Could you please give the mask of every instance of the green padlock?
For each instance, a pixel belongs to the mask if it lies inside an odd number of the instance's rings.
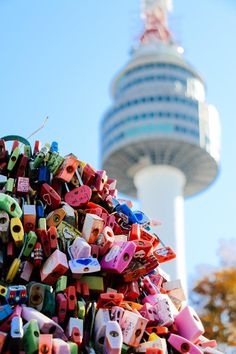
[[[28,257],[29,257],[34,248],[35,245],[37,241],[37,236],[35,232],[34,231],[30,231],[27,236],[26,244],[23,252],[23,256]]]
[[[56,283],[56,288],[55,292],[57,293],[62,292],[66,289],[67,285],[67,276],[63,275],[60,277],[59,277]]]
[[[70,351],[71,354],[78,354],[78,347],[76,343],[69,341],[66,343],[69,345]]]
[[[4,210],[13,217],[19,217],[19,219],[22,215],[22,210],[16,200],[10,196],[3,193],[0,193],[0,210]]]
[[[5,186],[5,191],[7,194],[11,194],[13,193],[14,185],[15,181],[14,178],[8,178],[6,183]]]
[[[33,319],[26,324],[24,328],[24,332],[23,341],[25,354],[33,354],[38,353],[39,339],[40,332],[37,320]]]
[[[33,167],[36,168],[40,167],[42,164],[44,160],[49,152],[50,148],[50,144],[48,143],[47,142],[36,156],[34,161],[33,163]]]
[[[18,159],[20,155],[20,148],[21,147],[17,146],[12,153],[8,162],[7,169],[8,171],[12,171],[15,166]]]

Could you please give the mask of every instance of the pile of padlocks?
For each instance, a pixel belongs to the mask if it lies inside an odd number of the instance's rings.
[[[145,353],[149,354],[166,353],[220,353],[216,347],[217,343],[204,337],[204,329],[200,320],[195,311],[185,303],[185,296],[179,280],[170,280],[158,264],[175,259],[175,254],[170,247],[166,247],[152,230],[150,220],[142,211],[133,211],[131,203],[117,199],[116,179],[108,178],[105,171],[96,170],[73,155],[60,156],[57,143],[45,144],[41,149],[40,142],[36,140],[33,153],[27,140],[20,137],[9,136],[0,140],[0,269],[1,273],[0,286],[0,353],[24,353],[28,354],[107,353],[111,354],[130,353]],[[13,140],[12,151],[8,153],[6,146],[6,140]]]

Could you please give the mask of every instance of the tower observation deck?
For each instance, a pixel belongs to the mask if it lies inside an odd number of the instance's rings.
[[[191,196],[205,189],[217,177],[220,155],[220,126],[218,113],[214,106],[207,104],[205,100],[205,87],[203,79],[199,74],[183,57],[183,49],[175,43],[167,26],[167,13],[171,6],[170,1],[164,0],[143,0],[142,5],[142,17],[144,21],[144,30],[136,47],[132,52],[131,59],[114,79],[112,85],[112,94],[114,102],[105,114],[102,121],[101,136],[102,163],[105,170],[118,180],[118,187],[121,192],[130,196],[139,198],[143,209],[149,216],[162,221],[162,226],[156,230],[163,242],[174,248],[178,255],[177,261],[168,262],[166,269],[174,277],[185,278],[184,253],[184,223],[183,200],[184,196]]]

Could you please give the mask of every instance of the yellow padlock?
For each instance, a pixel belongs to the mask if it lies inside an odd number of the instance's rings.
[[[6,277],[6,282],[8,283],[12,283],[18,271],[21,264],[21,260],[18,258],[16,258],[11,265]]]
[[[148,340],[148,341],[152,341],[160,339],[160,338],[157,334],[153,332],[153,333],[150,334]]]
[[[8,288],[2,285],[0,285],[0,295],[5,297],[8,289],[6,289]]]
[[[13,217],[10,222],[10,228],[11,234],[17,247],[23,246],[22,245],[24,241],[24,231],[22,223],[19,217]]]

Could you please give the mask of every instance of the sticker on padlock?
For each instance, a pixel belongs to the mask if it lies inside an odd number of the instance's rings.
[[[0,193],[0,209],[5,211],[11,216],[20,218],[22,215],[22,210],[16,200],[10,196],[3,193]]]
[[[66,193],[64,198],[66,203],[72,207],[75,208],[81,207],[87,204],[91,198],[92,195],[92,191],[90,187],[86,185],[82,185],[82,186],[74,188],[73,190],[69,191]]]
[[[66,214],[65,210],[63,208],[59,208],[49,213],[46,218],[46,222],[48,227],[52,226],[57,227],[61,222],[64,218]]]
[[[142,316],[132,312],[125,310],[122,320],[121,324],[121,328],[123,336],[123,342],[131,346],[136,347],[138,346],[141,340],[147,324],[148,320],[142,317]]]
[[[101,268],[100,264],[96,258],[90,257],[86,257],[88,258],[82,258],[69,260],[69,267],[74,277],[79,276],[83,274],[88,273],[97,272],[101,270]]]
[[[5,211],[0,210],[0,238],[3,244],[4,242],[4,244],[8,243],[9,239],[9,229],[10,221],[8,213]]]
[[[28,194],[30,190],[30,185],[29,178],[27,177],[18,177],[17,182],[17,193],[20,195]]]
[[[127,268],[130,263],[135,252],[136,247],[134,243],[135,242],[129,241],[128,242],[118,243],[120,242],[113,244],[113,245],[109,252],[104,256],[103,257],[101,261],[101,266],[103,270],[110,271],[116,273],[121,273]]]
[[[203,354],[203,351],[201,350],[195,345],[189,341],[185,338],[175,334],[170,334],[170,336],[168,339],[168,341],[171,345],[172,346],[181,353],[199,354]]]
[[[123,338],[121,329],[119,324],[115,321],[109,321],[106,326],[105,337],[103,352],[103,353],[108,354],[120,354],[121,352]]]
[[[52,346],[53,338],[52,334],[40,334],[39,339],[38,353],[41,354],[42,353],[52,354]]]
[[[89,243],[95,243],[99,235],[102,231],[104,227],[104,220],[96,215],[87,213],[85,218],[82,231],[82,237]]]
[[[45,262],[40,270],[41,280],[43,282],[50,285],[55,283],[59,277],[65,273],[68,269],[68,265],[67,258],[65,254],[59,250],[55,250]]]

